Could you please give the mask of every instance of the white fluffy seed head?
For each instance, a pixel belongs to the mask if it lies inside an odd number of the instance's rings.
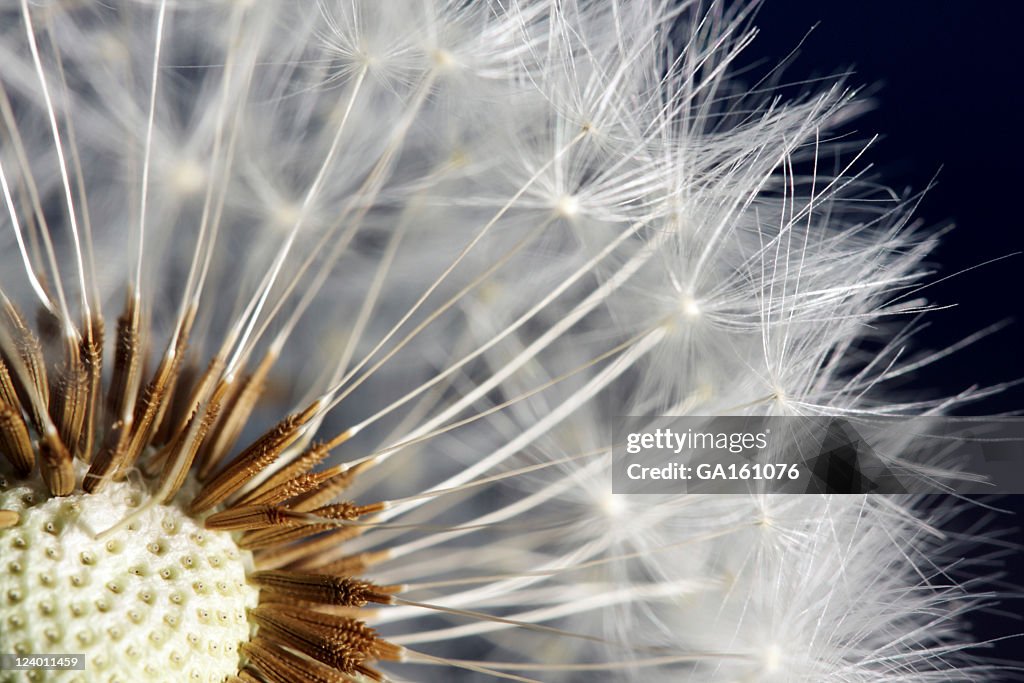
[[[919,285],[930,244],[908,230],[906,204],[858,177],[864,164],[835,126],[855,108],[840,85],[789,104],[760,88],[744,96],[728,67],[753,34],[746,22],[758,4],[601,0],[322,0],[297,13],[294,0],[125,0],[118,2],[7,3],[0,8],[0,82],[13,106],[0,114],[0,161],[13,192],[0,211],[0,287],[29,314],[60,294],[69,301],[63,326],[82,326],[82,293],[106,320],[108,360],[126,282],[141,264],[145,367],[164,347],[186,300],[197,307],[183,397],[214,352],[230,355],[237,387],[269,347],[277,357],[251,424],[254,434],[323,395],[340,397],[273,466],[285,467],[310,440],[352,435],[323,462],[375,462],[345,496],[394,503],[344,543],[289,546],[286,555],[311,568],[372,554],[366,577],[392,585],[427,584],[405,596],[467,613],[393,604],[364,615],[390,641],[458,662],[412,670],[410,680],[452,680],[468,657],[515,662],[496,678],[788,683],[972,680],[984,674],[955,658],[967,639],[957,630],[969,591],[945,590],[949,546],[923,543],[922,511],[809,496],[764,500],[612,495],[608,461],[616,415],[942,410],[946,403],[893,402],[882,385],[917,368],[903,353],[906,334],[872,337],[891,315],[927,308],[899,298]],[[255,601],[244,582],[249,556],[173,506],[155,507],[107,545],[91,538],[135,510],[144,492],[125,482],[97,495],[25,502],[25,492],[42,490],[31,479],[0,494],[0,510],[19,524],[0,533],[0,649],[83,652],[126,680],[177,680],[234,673],[249,629],[235,617]],[[71,244],[73,215],[86,248],[81,270]],[[40,44],[44,89],[25,41],[31,34]],[[99,439],[122,417],[100,411],[95,420]],[[255,564],[283,562],[272,550],[254,550]],[[152,583],[162,591],[152,606],[138,596]],[[29,246],[23,259],[15,243],[16,219]],[[66,153],[70,183],[64,188],[57,149]],[[880,340],[882,354],[861,352],[864,342]],[[47,95],[63,142],[55,144]]]

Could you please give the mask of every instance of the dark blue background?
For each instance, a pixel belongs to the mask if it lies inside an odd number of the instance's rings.
[[[877,106],[850,126],[864,140],[877,133],[884,135],[868,154],[884,181],[896,190],[925,188],[938,172],[937,185],[925,195],[917,214],[929,225],[957,225],[932,258],[946,275],[1023,249],[1024,151],[1024,1],[862,0],[843,2],[820,0],[766,0],[754,22],[762,31],[740,61],[751,69],[750,81],[779,63],[808,35],[785,71],[785,83],[852,71],[849,82],[868,90]],[[998,320],[1014,319],[1008,328],[915,375],[913,385],[952,395],[974,384],[985,386],[1024,377],[1024,258],[1023,254],[983,267],[925,290],[931,301],[957,307],[931,314],[931,325],[920,340],[930,348],[941,348]],[[996,609],[976,615],[972,627],[978,638],[994,638],[1024,632],[1024,600],[1007,599]],[[980,415],[1024,409],[1024,389],[1015,386],[994,399],[962,408],[961,413]],[[1010,586],[1024,586],[1024,550],[1010,550],[1001,563]],[[997,500],[1016,515],[999,515],[989,528],[1018,527],[1024,512],[1024,495]],[[996,644],[992,653],[1015,662],[1024,661],[1024,638],[1017,637]],[[954,525],[966,531],[986,513],[976,506],[959,516]],[[1012,528],[1005,539],[1024,545],[1024,534]],[[789,94],[796,94],[808,86],[793,85]],[[1008,672],[1005,680],[1020,680]]]
[[[1024,77],[1024,3],[917,0],[826,2],[819,0],[766,0],[754,21],[761,32],[740,60],[751,80],[775,66],[800,45],[783,71],[786,84],[850,72],[846,80],[869,94],[875,108],[847,126],[853,138],[866,140],[876,134],[882,135],[863,159],[872,162],[883,181],[896,190],[922,190],[936,177],[935,187],[926,193],[916,215],[930,226],[957,225],[933,256],[943,276],[1024,249],[1024,176],[1019,167],[1024,161]],[[1024,303],[1024,254],[983,267],[930,287],[923,292],[936,304],[957,306],[930,314],[930,328],[919,338],[930,348],[942,348],[996,321],[1015,318],[1013,325],[917,375],[913,385],[955,393],[975,384],[985,386],[1024,377]],[[1024,408],[1024,387],[1015,387],[994,398],[962,408],[964,414],[987,414]],[[784,87],[793,95],[813,86],[798,84]]]

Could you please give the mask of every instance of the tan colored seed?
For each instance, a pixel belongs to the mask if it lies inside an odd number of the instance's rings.
[[[0,529],[10,528],[17,525],[20,521],[20,515],[17,511],[7,510],[0,510]]]
[[[22,477],[27,476],[32,470],[35,460],[35,452],[28,431],[27,426],[20,412],[7,405],[0,403],[0,451],[11,463],[17,476]]]
[[[203,487],[190,506],[190,513],[199,514],[221,503],[279,457],[282,451],[299,437],[301,428],[315,415],[320,403],[316,401],[304,411],[287,416],[273,428],[260,437],[228,464],[226,468]]]

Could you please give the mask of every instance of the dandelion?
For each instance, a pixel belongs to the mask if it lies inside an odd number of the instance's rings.
[[[87,670],[27,672],[33,681],[229,681],[504,680],[883,681],[982,680],[989,670],[971,658],[960,618],[984,599],[943,572],[955,544],[938,532],[950,508],[925,513],[918,500],[854,496],[617,496],[609,484],[610,426],[618,414],[936,415],[950,401],[892,400],[884,384],[942,355],[904,358],[906,330],[888,321],[928,309],[917,293],[933,238],[910,229],[907,209],[862,177],[861,156],[829,138],[857,107],[842,84],[789,104],[735,88],[731,62],[751,42],[750,11],[688,2],[323,1],[319,3],[138,0],[112,3],[20,0],[0,8],[0,183],[3,193],[0,359],[0,651],[11,653],[85,653]]]

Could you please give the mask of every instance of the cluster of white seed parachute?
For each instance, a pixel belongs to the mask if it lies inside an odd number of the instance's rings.
[[[240,599],[241,642],[223,649],[233,681],[278,681],[307,665],[325,680],[448,680],[826,682],[982,680],[990,674],[971,657],[961,617],[983,599],[945,571],[955,546],[940,530],[951,509],[923,509],[915,497],[612,495],[609,464],[614,419],[621,415],[911,415],[940,413],[953,402],[888,387],[946,352],[914,356],[907,340],[926,305],[919,292],[933,238],[909,224],[907,204],[868,176],[869,145],[839,136],[860,105],[845,84],[826,84],[783,102],[767,81],[739,85],[732,62],[754,39],[753,6],[664,0],[166,0],[9,0],[0,9],[0,156],[4,194],[0,281],[5,307],[34,322],[54,387],[67,349],[106,319],[102,384],[121,387],[88,411],[71,444],[75,504],[90,509],[128,486],[141,500],[118,506],[110,533],[129,545],[148,514],[175,510],[186,525],[210,528],[219,554],[253,585]],[[264,573],[294,566],[339,566],[387,591],[316,613],[359,618],[381,638],[330,670],[294,638],[308,594]],[[323,441],[332,443],[315,472],[356,473],[342,497],[373,508],[355,522],[327,522],[324,507],[251,509],[235,502]],[[7,313],[0,342],[22,403],[17,412],[40,455],[26,485],[5,461],[3,484],[58,498],[47,424],[67,434],[51,389],[48,419],[27,378],[21,329]],[[105,468],[89,464],[142,414],[147,383],[170,355],[180,376],[127,462]],[[303,422],[247,480],[214,501],[210,475],[290,414]],[[224,435],[218,461],[201,440],[232,431],[209,416],[214,399],[194,388],[207,369],[226,391],[265,371],[237,433]],[[0,649],[6,652],[56,588],[29,581],[16,602],[0,594]],[[166,639],[145,642],[136,665],[152,681],[188,680],[171,669],[178,636],[172,623]],[[324,526],[272,554],[243,544],[268,527],[314,522]],[[0,543],[35,543],[27,503],[9,497]],[[135,306],[137,371],[116,377],[124,352],[117,319]],[[117,646],[106,631],[89,643],[90,653]],[[252,527],[230,516],[264,514]],[[85,494],[89,478],[113,484]]]

